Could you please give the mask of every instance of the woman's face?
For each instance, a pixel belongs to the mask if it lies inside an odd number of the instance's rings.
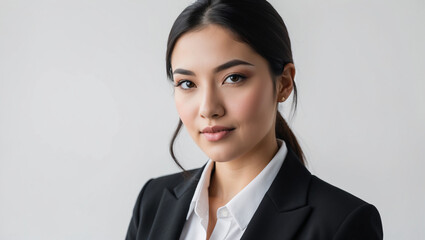
[[[278,96],[274,94],[273,84],[269,70],[267,61],[253,50],[249,45],[235,40],[231,32],[217,25],[209,25],[200,30],[188,32],[181,36],[176,43],[171,58],[171,63],[175,88],[175,102],[179,116],[191,136],[198,146],[214,161],[223,162],[246,157],[265,146],[276,143],[274,126],[276,116]]]

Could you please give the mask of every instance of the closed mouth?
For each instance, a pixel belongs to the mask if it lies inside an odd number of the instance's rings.
[[[220,126],[213,126],[211,127],[207,127],[202,130],[201,133],[215,133],[225,131],[231,131],[235,129],[236,128],[232,128]]]

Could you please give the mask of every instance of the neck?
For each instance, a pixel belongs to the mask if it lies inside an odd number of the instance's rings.
[[[266,167],[278,150],[278,145],[275,137],[270,140],[266,140],[262,141],[249,152],[238,158],[225,162],[215,162],[215,168],[211,175],[209,191],[209,197],[215,198],[221,202],[224,206],[229,201],[246,186]]]

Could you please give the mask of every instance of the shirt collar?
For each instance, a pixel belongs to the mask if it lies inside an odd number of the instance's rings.
[[[204,168],[196,188],[192,199],[190,205],[186,220],[190,217],[191,213],[195,210],[196,214],[201,217],[209,216],[208,215],[208,189],[210,182],[210,178],[212,170],[214,166],[214,163],[210,158]]]
[[[268,190],[282,165],[287,153],[287,148],[285,143],[283,140],[277,139],[281,146],[276,154],[264,169],[243,189],[225,205],[241,229],[245,229],[254,214],[265,194]],[[214,163],[210,158],[203,170],[203,171],[194,193],[186,219],[186,221],[194,211],[201,219],[208,219],[208,189],[210,182],[210,178]]]
[[[287,148],[285,144],[281,139],[277,139],[281,144],[279,150],[265,168],[244,188],[234,197],[226,204],[226,206],[235,219],[237,223],[241,229],[245,229],[252,218],[254,214],[261,202],[264,196],[271,185],[273,181],[277,175],[284,161],[285,157],[287,153]]]

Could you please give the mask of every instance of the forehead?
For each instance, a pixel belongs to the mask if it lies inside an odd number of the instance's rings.
[[[260,56],[247,44],[238,40],[235,34],[229,30],[217,25],[210,24],[198,30],[191,31],[184,34],[178,39],[174,47],[171,57],[171,64],[173,69],[180,68],[186,68],[203,70],[204,69],[212,68],[227,61],[234,59],[239,59],[249,61],[253,63],[259,60]]]

